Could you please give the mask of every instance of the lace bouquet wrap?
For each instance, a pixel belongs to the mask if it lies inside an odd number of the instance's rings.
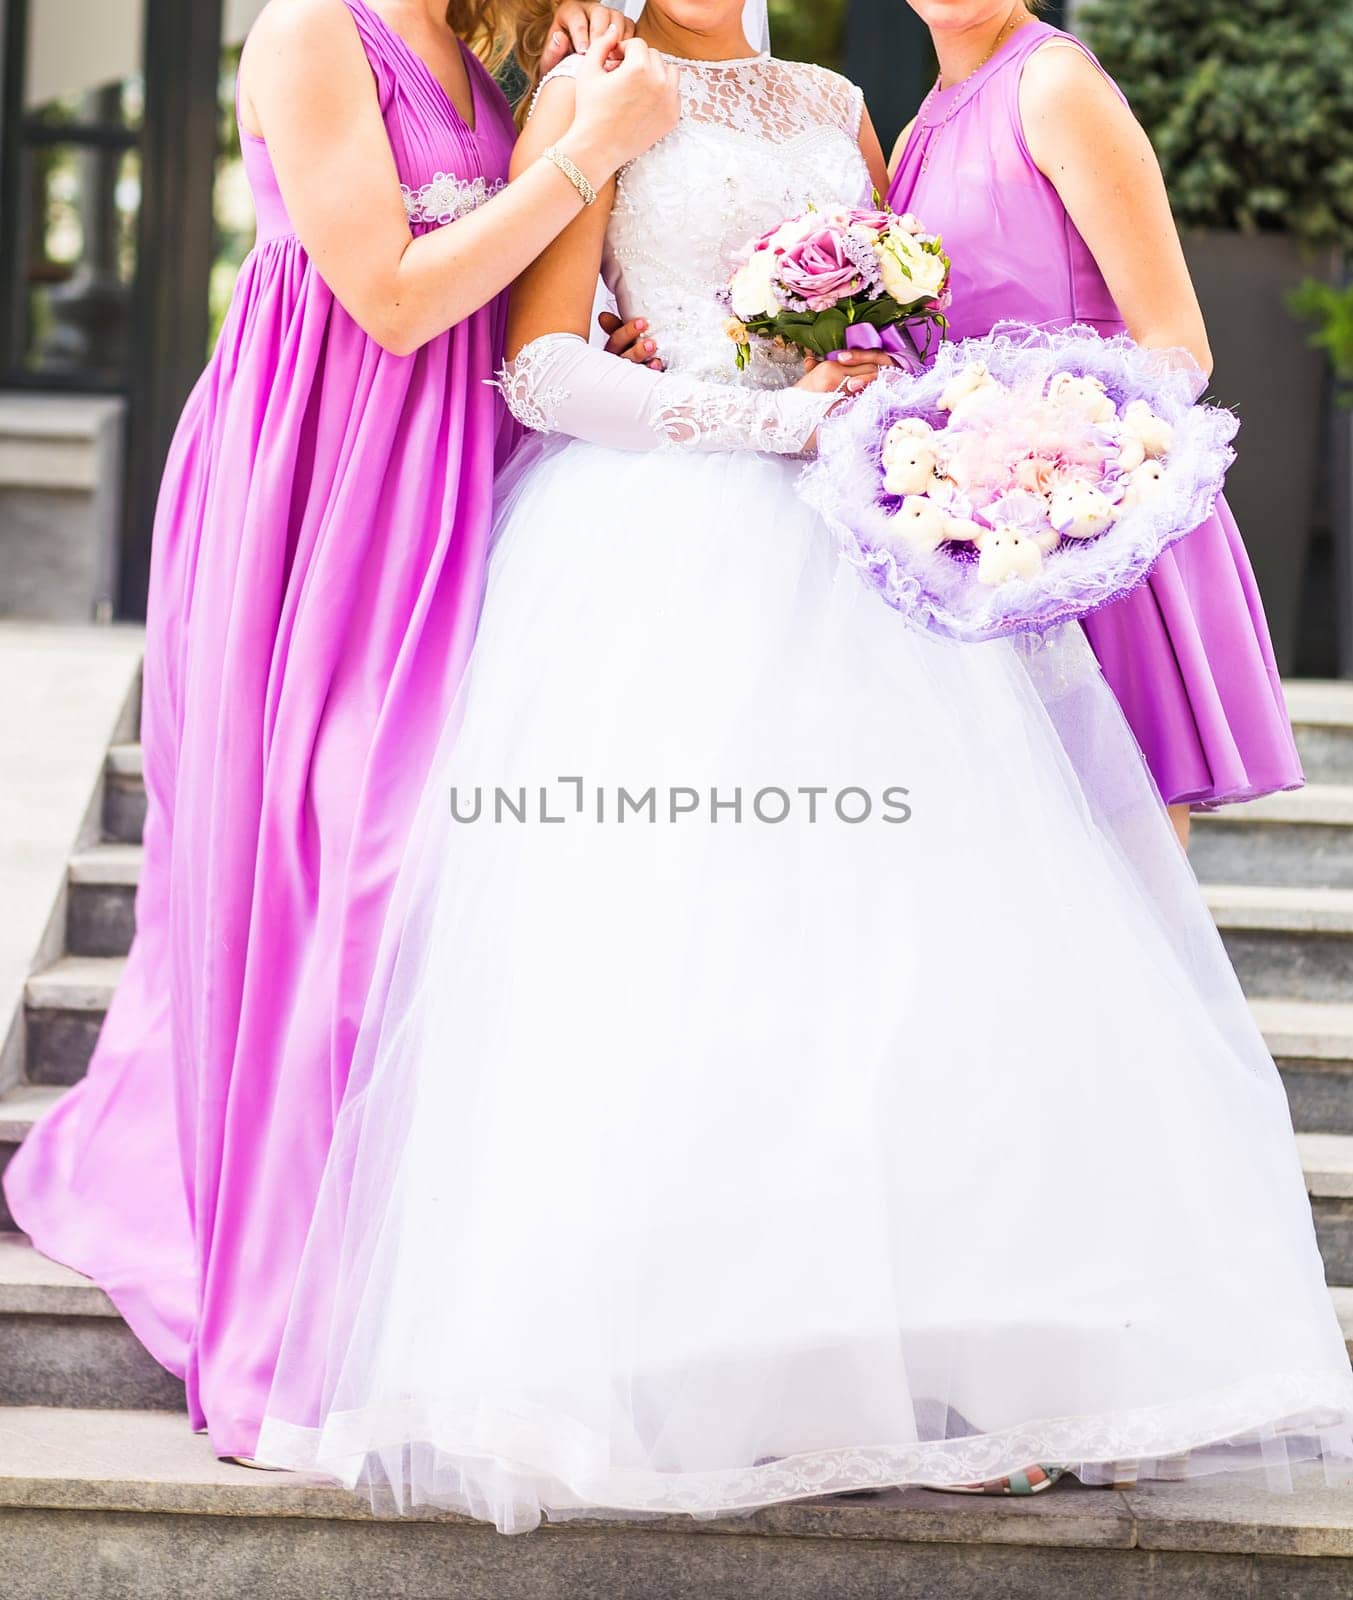
[[[921,365],[916,351],[903,334],[906,327],[921,329],[924,352],[944,332],[950,265],[938,236],[926,234],[918,219],[877,206],[870,208],[840,206],[822,210],[812,208],[779,224],[746,249],[722,297],[732,314],[727,324],[739,371],[749,363],[752,337],[790,345],[820,357],[845,348],[884,349],[914,369]]]
[[[1105,338],[1084,326],[1053,333],[1020,324],[1001,324],[989,336],[942,345],[931,367],[921,375],[887,374],[821,427],[817,460],[804,472],[799,490],[833,528],[843,551],[891,606],[934,633],[963,642],[1045,631],[1120,599],[1143,582],[1160,553],[1206,519],[1224,483],[1238,421],[1230,412],[1194,403],[1200,375],[1194,366],[1136,346],[1126,335]]]

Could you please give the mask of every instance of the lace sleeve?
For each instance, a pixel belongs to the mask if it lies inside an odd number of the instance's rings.
[[[753,451],[791,456],[804,454],[821,422],[837,401],[836,394],[816,394],[794,389],[760,390],[652,371],[591,347],[578,335],[551,334],[531,342],[501,372],[499,386],[514,416],[533,431],[562,433],[593,443],[634,451],[675,448],[715,451]]]
[[[801,89],[808,101],[817,103],[824,114],[824,120],[837,127],[855,142],[859,139],[865,111],[865,97],[859,86],[839,73],[812,63],[797,64],[801,77]]]
[[[558,79],[576,79],[583,58],[575,52],[565,58],[540,80],[532,94],[527,116],[527,121],[534,112],[541,93],[548,84]]]

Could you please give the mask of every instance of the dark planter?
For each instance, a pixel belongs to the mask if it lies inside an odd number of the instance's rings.
[[[1311,534],[1316,476],[1324,434],[1323,394],[1324,357],[1307,344],[1309,329],[1286,309],[1286,295],[1306,277],[1332,271],[1332,262],[1304,254],[1290,235],[1243,235],[1235,232],[1205,231],[1184,234],[1184,247],[1207,324],[1215,369],[1209,397],[1235,410],[1241,419],[1237,460],[1228,478],[1227,496],[1245,540],[1265,604],[1280,670],[1292,672],[1299,632],[1302,589]]]

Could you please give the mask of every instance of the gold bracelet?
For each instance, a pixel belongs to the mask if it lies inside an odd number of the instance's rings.
[[[586,176],[570,157],[557,147],[552,145],[543,151],[544,158],[552,162],[574,187],[581,198],[585,206],[591,205],[597,199],[597,192]]]

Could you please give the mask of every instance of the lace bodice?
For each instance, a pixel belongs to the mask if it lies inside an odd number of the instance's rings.
[[[794,388],[803,368],[799,353],[760,345],[739,374],[721,295],[741,251],[762,234],[810,205],[855,204],[868,197],[869,175],[857,141],[863,105],[859,90],[824,68],[758,57],[736,62],[682,62],[682,115],[672,133],[621,173],[604,246],[603,273],[625,316],[646,316],[668,367],[662,374],[604,354],[573,333],[548,334],[530,342],[504,370],[500,387],[514,415],[528,427],[622,449],[750,450],[792,456],[811,450],[818,424],[841,399],[839,391]],[[574,75],[579,63],[573,56],[554,75]]]
[[[771,388],[795,381],[801,370],[801,356],[760,349],[744,375],[736,372],[725,327],[728,313],[716,296],[730,276],[738,253],[762,233],[811,204],[858,203],[870,196],[871,180],[857,144],[864,103],[859,88],[837,74],[815,65],[758,57],[736,62],[679,62],[683,111],[676,130],[622,172],[606,239],[603,274],[625,317],[642,313],[650,321],[669,371]],[[580,58],[567,58],[549,78],[576,74]]]

